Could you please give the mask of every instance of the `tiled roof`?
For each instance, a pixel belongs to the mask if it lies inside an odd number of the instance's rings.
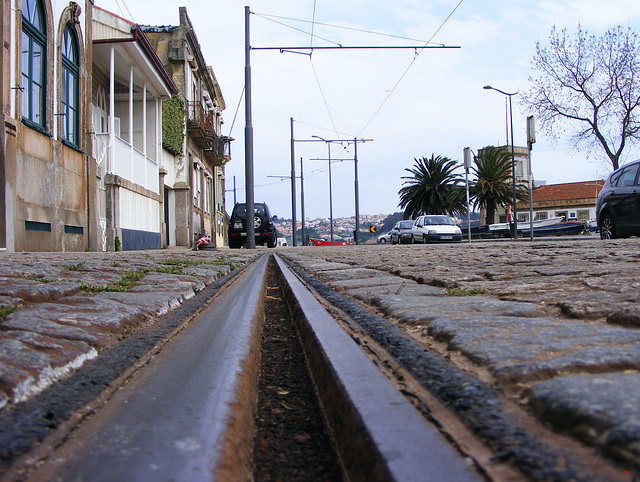
[[[546,185],[540,186],[533,191],[533,203],[542,202],[563,201],[579,199],[593,199],[595,200],[605,181],[603,180],[590,181],[569,183]]]

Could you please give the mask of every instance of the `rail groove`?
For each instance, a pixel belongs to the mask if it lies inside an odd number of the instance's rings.
[[[264,312],[265,281],[269,255],[264,255],[239,276],[208,306],[143,367],[125,379],[120,379],[109,400],[61,439],[53,437],[55,444],[42,443],[47,456],[32,461],[28,471],[14,471],[15,480],[128,480],[250,480],[252,443],[259,360],[260,331]],[[314,384],[344,470],[349,480],[452,481],[479,480],[472,464],[461,456],[416,410],[367,357],[356,343],[329,314],[295,274],[275,255],[283,285]]]

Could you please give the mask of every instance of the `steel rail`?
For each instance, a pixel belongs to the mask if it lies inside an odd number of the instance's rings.
[[[119,389],[68,436],[30,476],[29,480],[90,480],[95,481],[134,480],[138,481],[247,480],[251,479],[251,455],[260,347],[260,328],[264,313],[268,259],[272,255],[263,255],[239,276],[200,314],[195,318],[142,368],[125,380],[119,380]],[[348,480],[380,480],[461,481],[480,480],[469,463],[429,424],[363,352],[360,347],[331,316],[309,290],[276,254],[276,260],[286,298],[290,305],[314,383]]]
[[[307,288],[276,254],[276,260],[284,281],[283,286],[296,315],[294,321],[298,326],[299,335],[309,363],[309,367],[341,458],[350,480],[443,481],[463,481],[480,480],[467,463],[435,429],[429,426],[413,406],[378,369],[355,342],[339,325]]]
[[[144,481],[245,480],[250,468],[251,429],[245,430],[253,418],[255,398],[249,395],[256,390],[251,385],[256,381],[260,340],[258,329],[264,310],[262,306],[266,276],[267,256],[262,256],[229,285],[219,297],[175,337],[144,367],[122,386],[105,405],[79,427],[30,480],[83,480],[102,481],[127,480]],[[228,453],[242,455],[231,458]]]

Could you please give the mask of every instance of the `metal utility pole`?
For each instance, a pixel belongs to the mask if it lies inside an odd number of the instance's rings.
[[[296,217],[296,197],[295,174],[295,150],[294,129],[293,125],[294,121],[293,117],[290,118],[291,140],[291,185],[292,219],[292,237],[293,247],[297,246],[297,241],[296,230],[297,226]]]
[[[304,188],[303,165],[303,159],[301,156],[300,161],[300,174],[301,196],[301,226],[302,246],[306,246],[305,229],[305,212],[304,205],[305,207],[304,200]]]
[[[528,158],[529,170],[529,190],[530,234],[530,240],[534,241],[533,220],[533,198],[532,200],[533,186],[532,161],[531,162],[532,149],[533,145],[536,141],[535,136],[535,123],[534,116],[529,116],[527,119],[527,137],[529,160]]]
[[[471,211],[470,206],[469,183],[468,178],[469,171],[472,165],[472,157],[471,148],[467,147],[463,149],[463,158],[465,171],[466,189],[467,216],[468,226],[468,240],[471,244],[471,222],[470,215]]]
[[[360,139],[354,138],[353,140],[333,139],[325,139],[319,136],[313,135],[313,137],[327,143],[329,151],[329,178],[330,200],[331,233],[331,242],[333,246],[333,232],[332,209],[331,167],[330,144],[333,143],[341,143],[345,142],[349,143],[353,142],[355,147],[354,157],[355,173],[354,183],[355,193],[355,217],[356,229],[354,237],[357,245],[359,237],[359,188],[358,181],[357,158],[357,143],[362,142],[373,141],[373,139]],[[312,141],[299,141],[302,142],[314,142]],[[323,159],[314,159],[318,161]]]
[[[366,50],[379,49],[411,49],[417,53],[426,49],[443,49],[460,48],[459,46],[431,45],[399,46],[347,46],[341,45],[337,46],[301,47],[250,47],[250,7],[245,5],[245,111],[246,115],[245,138],[245,167],[246,197],[247,211],[253,213],[254,199],[254,174],[253,151],[253,131],[251,115],[251,79],[250,50],[277,50],[281,53],[301,53],[311,55],[305,51],[322,50],[341,50],[362,49]],[[247,221],[247,241],[246,248],[255,248],[255,226]],[[292,132],[292,196],[295,200],[294,181],[294,169],[293,130]],[[295,221],[295,207],[292,214]],[[358,202],[356,198],[356,210],[358,210]],[[357,225],[360,220],[356,219]],[[294,246],[296,241],[294,235]]]
[[[328,160],[329,182],[329,191],[330,213],[330,236],[331,246],[333,246],[334,240],[333,212],[332,207],[332,187],[331,158],[331,154],[330,143],[327,143],[328,151]]]
[[[251,50],[250,43],[250,10],[249,6],[245,6],[245,119],[246,123],[245,128],[245,175],[246,197],[246,231],[247,235],[246,246],[247,249],[255,249],[254,199],[254,177],[253,144],[252,109],[251,98],[251,77],[250,54]]]
[[[488,85],[482,87],[486,90],[494,90],[508,97],[509,103],[509,115],[511,131],[511,146],[512,168],[512,186],[513,190],[512,197],[512,207],[513,223],[511,227],[511,235],[514,240],[517,240],[517,230],[516,187],[515,159],[514,148],[513,124],[512,105],[512,96],[517,95],[519,92],[512,93],[508,93]]]
[[[354,240],[356,245],[360,244],[359,243],[359,229],[360,225],[359,220],[359,195],[358,172],[358,168],[357,149],[358,139],[354,137],[354,181],[355,203],[355,227]]]

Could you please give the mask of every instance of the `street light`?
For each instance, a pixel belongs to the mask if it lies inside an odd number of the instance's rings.
[[[490,90],[494,90],[508,97],[509,101],[509,109],[511,133],[511,143],[512,165],[512,173],[513,195],[512,207],[513,211],[513,223],[511,227],[511,235],[514,240],[517,240],[517,221],[516,198],[516,187],[515,164],[514,144],[513,133],[513,128],[512,105],[511,97],[519,92],[512,93],[508,93],[493,87],[490,85],[485,85],[483,89]]]
[[[329,198],[330,204],[330,236],[331,246],[333,246],[334,240],[333,218],[332,203],[332,187],[331,164],[331,140],[327,140],[321,137],[316,135],[312,135],[312,137],[319,139],[327,144],[328,150],[328,156],[329,178],[329,194],[330,200]]]

